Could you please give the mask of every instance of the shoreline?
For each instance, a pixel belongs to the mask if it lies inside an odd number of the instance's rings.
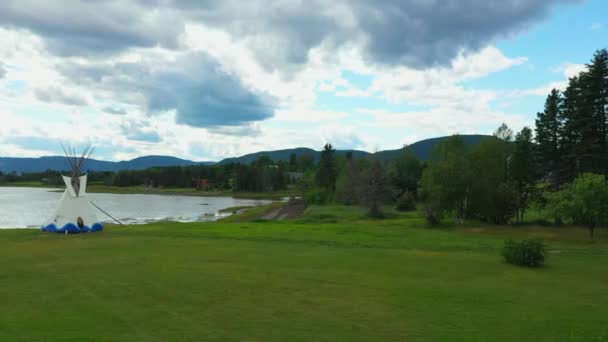
[[[159,224],[192,224],[211,223],[236,221],[241,222],[248,222],[264,215],[271,211],[279,209],[285,206],[287,202],[273,201],[274,202],[257,205],[238,206],[223,208],[219,210],[212,216],[215,219],[191,221],[186,221],[172,220],[169,218],[163,218],[156,220],[149,220],[138,222],[130,222],[124,223],[125,227],[138,226],[145,226]],[[36,226],[31,226],[29,227],[0,227],[0,232],[10,230],[40,230],[40,227]],[[120,227],[114,221],[99,221],[103,223],[104,227]]]
[[[143,186],[121,187],[110,186],[95,184],[88,184],[87,193],[127,194],[158,195],[188,196],[193,197],[229,197],[237,199],[270,200],[279,201],[283,201],[287,198],[300,196],[297,192],[288,190],[273,192],[262,192],[258,193],[246,192],[241,193],[229,191],[200,191],[190,188],[146,188]],[[50,192],[63,192],[66,187],[39,184],[35,183],[6,183],[0,185],[0,187],[38,188],[49,189]]]

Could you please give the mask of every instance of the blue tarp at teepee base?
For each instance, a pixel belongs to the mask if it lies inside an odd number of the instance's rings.
[[[95,223],[90,227],[86,226],[86,225],[80,228],[75,224],[69,223],[60,228],[59,228],[54,224],[50,224],[42,227],[41,230],[45,232],[51,232],[67,234],[74,234],[92,232],[98,232],[104,229],[103,225],[100,223]]]

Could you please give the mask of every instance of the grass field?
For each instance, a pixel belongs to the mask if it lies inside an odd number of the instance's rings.
[[[416,213],[394,214],[388,220],[370,221],[363,218],[361,210],[345,207],[310,207],[303,218],[292,221],[270,222],[164,223],[124,228],[110,227],[102,233],[74,236],[46,234],[33,230],[0,230],[0,341],[65,340],[184,341],[189,340],[312,341],[608,341],[608,233],[601,230],[595,242],[590,242],[586,231],[578,228],[498,227],[475,224],[459,227],[428,228]],[[550,251],[546,268],[526,269],[505,264],[498,255],[504,240],[508,238],[543,237]]]

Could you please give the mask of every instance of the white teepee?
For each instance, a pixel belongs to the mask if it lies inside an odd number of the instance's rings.
[[[89,200],[86,195],[87,175],[80,176],[85,162],[90,156],[93,151],[89,146],[79,158],[76,154],[74,150],[64,150],[72,172],[72,177],[62,176],[66,189],[62,196],[56,211],[51,221],[48,225],[42,227],[42,231],[74,233],[93,231],[98,231],[103,229],[103,225],[99,222],[96,209]]]
[[[80,217],[85,225],[90,227],[95,223],[99,222],[96,214],[96,210],[91,204],[86,195],[87,175],[79,177],[79,191],[77,194],[73,186],[72,178],[63,176],[63,179],[66,186],[66,189],[62,196],[52,222],[59,228],[63,227],[67,224],[71,223],[77,225],[78,223],[78,218]]]

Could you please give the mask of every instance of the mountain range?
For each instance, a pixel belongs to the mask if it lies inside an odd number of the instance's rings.
[[[87,161],[86,168],[92,171],[111,171],[144,169],[152,167],[183,166],[207,164],[211,165],[217,162],[198,162],[167,156],[145,156],[130,160],[116,162],[91,159]],[[66,171],[69,167],[64,156],[49,156],[37,158],[18,158],[0,157],[0,172],[16,172],[20,173],[41,172],[49,169],[62,171]],[[289,161],[291,154],[298,156],[305,154],[311,155],[316,162],[320,158],[320,152],[309,148],[295,148],[271,151],[265,151],[248,154],[239,157],[223,159],[216,164],[238,163],[248,164],[263,156],[267,156],[276,161]],[[438,137],[417,142],[404,147],[413,151],[416,156],[422,160],[428,160],[435,145],[449,137]],[[379,151],[373,154],[384,160],[393,160],[402,149]],[[335,154],[343,156],[350,152],[357,158],[369,156],[373,153],[356,150],[337,150]],[[482,139],[490,137],[485,135],[460,135],[469,144],[478,144]]]
[[[311,155],[316,162],[320,157],[321,152],[308,148],[294,148],[290,149],[257,152],[234,158],[227,158],[219,162],[219,164],[224,164],[233,162],[236,163],[248,164],[263,156],[267,156],[276,161],[282,160],[288,162],[292,153],[298,156],[305,154]],[[420,159],[425,161],[430,158],[433,148],[440,142],[448,138],[448,136],[440,137],[422,140],[407,146],[405,148],[409,149]],[[354,157],[358,158],[375,155],[384,160],[392,160],[398,156],[402,149],[396,149],[394,150],[385,150],[374,153],[370,153],[365,151],[355,150],[337,150],[335,155],[343,156],[352,151]],[[468,144],[473,145],[479,143],[482,139],[493,137],[486,135],[459,135]]]

